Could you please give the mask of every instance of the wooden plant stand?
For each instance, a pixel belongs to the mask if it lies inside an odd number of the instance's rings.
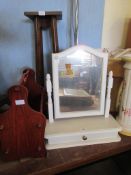
[[[28,17],[32,20],[33,20],[34,24],[35,34],[35,42],[36,60],[36,77],[37,81],[40,85],[44,85],[44,77],[45,79],[44,72],[44,65],[43,67],[44,60],[43,62],[44,57],[43,48],[42,31],[45,30],[50,29],[51,33],[52,44],[53,52],[55,53],[59,51],[58,37],[57,32],[57,20],[60,20],[62,17],[62,12],[60,11],[54,11],[48,12],[41,11],[37,12],[25,12],[24,15]]]

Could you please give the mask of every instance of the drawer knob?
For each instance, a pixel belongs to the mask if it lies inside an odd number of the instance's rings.
[[[83,140],[87,140],[87,137],[85,136],[82,137]]]

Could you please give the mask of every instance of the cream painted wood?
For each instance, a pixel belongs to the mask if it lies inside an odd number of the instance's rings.
[[[113,73],[111,70],[109,73],[108,83],[107,88],[107,92],[105,106],[105,116],[106,118],[109,117],[109,113],[111,101],[111,90],[113,86]]]
[[[50,78],[50,74],[47,74],[46,79],[47,94],[48,98],[48,112],[49,122],[52,122],[50,123],[54,122],[53,111],[52,96],[51,98],[52,94],[52,84]]]
[[[119,138],[118,132],[122,130],[120,126],[112,116],[105,118],[102,116],[95,116],[91,117],[87,117],[80,118],[74,119],[76,118],[68,119],[61,119],[57,120],[56,119],[54,123],[51,123],[47,122],[47,124],[45,132],[45,139],[48,140],[46,146],[47,149],[51,149],[62,148],[77,146],[94,144],[103,143],[115,142],[120,141],[120,136]]]
[[[130,135],[131,137],[131,60],[130,58],[130,62],[126,62],[126,65],[125,63],[124,68],[125,70],[124,75],[123,92],[121,101],[120,110],[118,118],[118,120],[122,127],[122,133],[126,135]]]
[[[53,92],[54,102],[54,116],[56,119],[59,118],[68,118],[84,116],[85,116],[104,115],[105,111],[105,101],[106,83],[107,67],[108,57],[108,53],[104,53],[103,51],[94,49],[84,45],[79,45],[72,47],[62,52],[53,54],[52,56],[53,70],[53,86],[54,94]],[[59,68],[59,64],[60,58],[65,58],[69,56],[77,53],[77,51],[82,51],[82,53],[87,54],[89,53],[90,54],[94,55],[99,58],[101,58],[103,62],[102,67],[102,73],[99,79],[101,79],[101,86],[100,93],[101,91],[100,104],[100,109],[96,110],[87,110],[79,111],[79,110],[71,112],[61,112],[60,110],[60,106],[59,89],[59,74],[58,72]],[[80,57],[79,59],[81,59]]]
[[[54,112],[55,110],[54,119],[54,123],[53,120],[52,115],[49,115],[49,120],[47,123],[45,131],[46,147],[48,149],[53,149],[71,147],[85,145],[114,142],[120,141],[120,138],[117,132],[121,131],[121,127],[113,117],[109,116],[110,102],[110,96],[111,90],[113,83],[112,72],[109,73],[109,76],[107,90],[107,96],[106,93],[106,84],[107,68],[108,54],[98,50],[93,49],[89,47],[81,45],[77,45],[61,53],[53,54],[52,58],[53,68],[53,78]],[[92,59],[94,55],[102,59],[102,67],[100,66],[101,73],[99,78],[101,79],[100,92],[101,90],[100,103],[100,108],[97,110],[88,110],[84,111],[62,112],[60,110],[60,95],[64,94],[64,90],[68,95],[69,92],[72,93],[72,89],[68,89],[67,92],[65,88],[61,90],[59,83],[59,62],[60,58],[66,59],[68,55],[72,55],[75,54],[75,60],[78,55],[78,50],[82,50],[81,54],[91,54]],[[77,89],[76,87],[73,93],[76,96],[88,97],[88,91],[84,91],[84,89]],[[51,97],[51,82],[47,81],[47,88],[48,96]],[[48,103],[49,110],[51,109]],[[71,70],[71,77],[73,74]],[[105,98],[106,95],[106,100]]]

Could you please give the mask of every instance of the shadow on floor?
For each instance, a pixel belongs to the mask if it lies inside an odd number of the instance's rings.
[[[117,156],[102,160],[95,163],[78,168],[59,174],[60,175],[131,175],[131,151],[129,152],[128,152],[118,155]]]

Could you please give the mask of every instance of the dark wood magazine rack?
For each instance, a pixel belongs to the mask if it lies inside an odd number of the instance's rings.
[[[27,99],[28,93],[27,89],[24,86],[18,85],[10,88],[8,92],[8,96],[10,101],[10,108],[5,112],[0,114],[0,136],[1,150],[0,148],[2,158],[5,160],[15,160],[20,159],[26,157],[42,157],[46,155],[46,152],[44,142],[44,134],[46,122],[46,118],[45,117],[42,113],[32,110],[28,104]]]
[[[41,86],[44,86],[44,77],[45,79],[43,62],[44,57],[43,50],[43,44],[42,31],[45,30],[50,29],[51,33],[52,46],[53,52],[58,52],[59,50],[57,31],[57,20],[61,19],[62,15],[62,12],[47,12],[43,15],[39,14],[39,12],[24,12],[25,16],[29,17],[34,22],[35,34],[35,39],[36,61],[36,81],[35,78],[35,72],[31,69],[25,69],[22,76],[21,80],[20,85],[11,87],[9,90],[8,95],[3,99],[6,101],[1,100],[0,106],[1,106],[10,101],[10,105],[9,109],[0,114],[0,151],[3,159],[8,160],[15,160],[20,159],[26,157],[42,157],[46,155],[44,140],[44,134],[46,122],[46,119],[43,113],[45,114],[47,109],[46,102],[46,90]],[[20,100],[23,104],[17,105],[15,102]],[[28,104],[29,101],[29,106]]]

